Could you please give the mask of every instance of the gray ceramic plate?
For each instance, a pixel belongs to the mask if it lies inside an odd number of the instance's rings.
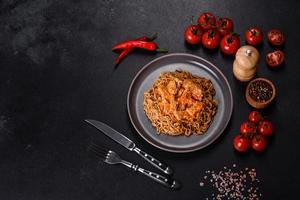
[[[145,65],[137,74],[133,80],[129,89],[127,100],[127,107],[129,116],[132,124],[141,137],[151,144],[163,150],[180,153],[189,152],[201,149],[209,145],[220,136],[226,127],[231,117],[233,106],[233,100],[230,86],[226,78],[216,66],[204,59],[195,55],[180,53],[173,53],[158,58]],[[157,134],[157,132],[148,119],[143,110],[143,93],[150,88],[154,82],[159,76],[161,72],[178,70],[177,69],[185,70],[195,75],[201,76],[210,79],[212,82],[216,91],[216,99],[219,103],[217,112],[211,125],[207,132],[203,135],[179,136],[170,136],[163,134]]]

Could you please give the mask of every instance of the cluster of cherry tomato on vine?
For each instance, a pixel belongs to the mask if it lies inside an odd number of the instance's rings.
[[[188,44],[195,45],[202,44],[205,48],[210,49],[216,49],[219,45],[222,52],[227,55],[234,55],[240,46],[240,40],[237,34],[233,33],[233,29],[234,25],[232,20],[226,17],[222,17],[217,20],[213,14],[209,12],[206,12],[201,14],[197,20],[198,24],[193,24],[188,26],[185,31],[184,36],[185,40]]]
[[[256,111],[253,111],[249,113],[248,118],[249,121],[243,122],[240,127],[240,134],[234,137],[233,140],[233,146],[237,151],[241,152],[245,152],[249,150],[251,148],[258,152],[262,151],[266,148],[267,142],[266,136],[267,137],[273,134],[273,124],[269,121],[264,119],[260,112]]]
[[[205,48],[210,49],[216,49],[220,44],[220,51],[226,55],[234,55],[240,47],[240,40],[239,35],[233,32],[234,26],[233,22],[230,18],[226,17],[220,17],[217,21],[217,19],[212,13],[208,12],[204,12],[198,17],[197,24],[192,24],[186,27],[184,34],[185,41],[191,45],[197,45],[202,44]],[[246,43],[253,46],[257,46],[262,43],[263,37],[263,33],[261,29],[257,27],[249,27],[245,33],[245,39]],[[268,40],[271,45],[277,47],[281,46],[285,43],[285,38],[283,32],[277,29],[270,29],[267,34]],[[282,64],[284,60],[284,54],[281,50],[277,50],[266,55],[266,62],[269,66],[274,67],[278,66]]]

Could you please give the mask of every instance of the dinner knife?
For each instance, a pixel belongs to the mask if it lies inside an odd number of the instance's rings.
[[[127,149],[135,152],[151,164],[166,174],[170,175],[174,172],[171,168],[154,157],[143,151],[136,146],[135,143],[122,134],[112,128],[104,123],[99,121],[90,119],[86,119],[85,121],[94,127],[102,132],[116,142],[120,144]]]

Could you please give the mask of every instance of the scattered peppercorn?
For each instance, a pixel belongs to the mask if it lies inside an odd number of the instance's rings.
[[[203,178],[200,182],[200,187],[208,186],[212,192],[209,197],[204,198],[206,199],[219,200],[228,199],[251,200],[258,200],[262,198],[262,194],[259,191],[258,185],[260,181],[257,177],[256,169],[252,168],[253,169],[246,168],[242,170],[237,168],[236,163],[231,166],[224,166],[222,170],[216,171],[212,170],[207,170]]]
[[[265,102],[271,99],[271,98],[273,94],[272,86],[268,83],[266,81],[260,80],[258,80],[251,83],[249,89],[249,94],[252,99],[258,102]]]

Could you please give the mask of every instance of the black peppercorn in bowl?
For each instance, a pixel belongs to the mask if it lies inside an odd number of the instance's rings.
[[[248,83],[246,90],[246,99],[249,104],[253,107],[259,109],[265,108],[266,107],[271,104],[271,103],[274,99],[276,95],[276,90],[274,85],[270,80],[263,78],[257,78]]]

